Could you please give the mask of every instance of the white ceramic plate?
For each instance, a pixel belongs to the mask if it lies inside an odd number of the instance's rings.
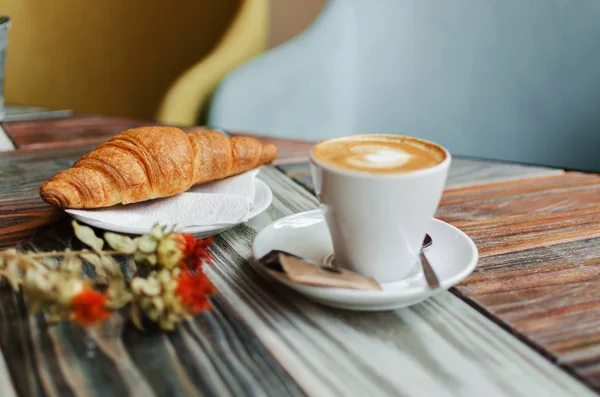
[[[260,232],[254,240],[252,266],[263,277],[273,282],[282,284],[297,291],[312,300],[325,305],[352,310],[369,311],[391,310],[413,305],[426,299],[436,292],[430,290],[420,269],[408,279],[398,282],[381,284],[382,291],[369,291],[320,287],[296,284],[279,276],[274,272],[270,272],[256,260],[274,250],[282,250],[319,263],[333,251],[331,239],[321,210],[313,210],[292,215],[275,221]],[[433,241],[433,245],[427,249],[426,254],[440,281],[441,290],[447,289],[461,281],[472,272],[478,261],[478,251],[473,241],[462,231],[440,220],[432,219],[428,231]]]
[[[272,202],[272,192],[268,185],[260,179],[256,179],[255,184],[255,194],[253,202],[250,209],[249,219],[253,218],[266,210]],[[134,234],[142,234],[150,232],[149,229],[125,226],[112,224],[70,213],[69,210],[66,210],[73,218],[83,223],[106,230],[119,233]],[[174,231],[189,233],[193,234],[199,237],[203,237],[217,234],[236,226],[236,224],[222,224],[218,225],[212,225],[192,226],[177,228]]]

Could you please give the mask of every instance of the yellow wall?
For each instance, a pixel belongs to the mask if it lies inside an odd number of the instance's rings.
[[[69,108],[78,112],[130,116],[147,119],[154,117],[161,97],[170,84],[187,68],[198,61],[214,47],[238,9],[240,0],[137,0],[0,0],[0,13],[11,16],[12,24],[9,36],[5,82],[5,102],[11,103],[46,106],[52,108]]]

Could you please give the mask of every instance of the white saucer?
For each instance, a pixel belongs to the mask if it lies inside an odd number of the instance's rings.
[[[274,222],[261,231],[256,237],[253,244],[253,258],[250,262],[255,270],[265,278],[271,281],[281,283],[297,291],[312,300],[328,306],[361,311],[376,311],[396,309],[412,305],[425,300],[437,291],[450,288],[468,276],[474,269],[478,261],[478,253],[476,245],[467,235],[455,227],[436,219],[432,219],[428,232],[433,241],[433,245],[427,249],[426,254],[440,281],[441,289],[434,291],[429,289],[420,268],[408,279],[398,282],[381,284],[382,291],[370,291],[320,287],[296,284],[267,270],[258,260],[273,250],[282,250],[319,263],[333,251],[328,229],[321,210],[313,210],[288,216]]]
[[[254,199],[249,212],[249,219],[253,218],[266,210],[270,205],[273,199],[272,192],[268,185],[258,178],[255,181],[255,192]],[[106,230],[119,233],[134,234],[142,234],[149,233],[151,229],[140,228],[133,226],[125,226],[112,224],[71,213],[66,210],[73,218],[83,223]],[[188,226],[186,227],[175,228],[175,231],[193,234],[199,237],[204,237],[214,235],[236,226],[238,224],[218,224],[216,225]]]

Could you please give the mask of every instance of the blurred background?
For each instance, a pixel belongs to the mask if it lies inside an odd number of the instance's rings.
[[[33,105],[82,113],[129,117],[181,126],[204,125],[262,135],[315,141],[339,136],[373,132],[416,136],[440,143],[458,155],[593,171],[600,171],[600,22],[600,0],[417,1],[405,0],[181,0],[174,4],[162,1],[0,0],[0,13],[12,18],[6,56],[5,101],[10,104]]]
[[[135,1],[107,0],[92,2],[77,0],[0,0],[0,14],[10,16],[12,23],[8,40],[9,51],[6,60],[5,103],[33,105],[58,109],[65,108],[76,112],[155,119],[161,102],[176,80],[218,48],[227,33],[237,29],[230,45],[217,70],[208,67],[205,83],[211,87],[197,87],[206,96],[222,78],[235,67],[264,51],[285,42],[305,29],[315,19],[326,0],[278,0],[274,1],[252,0],[179,0],[176,7],[167,2],[155,0]],[[198,105],[202,106],[207,98],[203,98]]]

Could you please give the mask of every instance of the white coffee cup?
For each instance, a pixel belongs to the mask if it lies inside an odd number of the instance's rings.
[[[445,158],[436,165],[414,171],[384,174],[363,172],[345,169],[334,166],[315,158],[313,148],[310,158],[310,166],[315,189],[323,210],[333,243],[336,265],[349,269],[363,275],[372,277],[379,282],[391,282],[403,280],[415,273],[418,265],[421,247],[429,225],[439,205],[445,185],[452,156],[447,150],[434,143],[414,138],[409,138],[433,145],[445,152]]]

